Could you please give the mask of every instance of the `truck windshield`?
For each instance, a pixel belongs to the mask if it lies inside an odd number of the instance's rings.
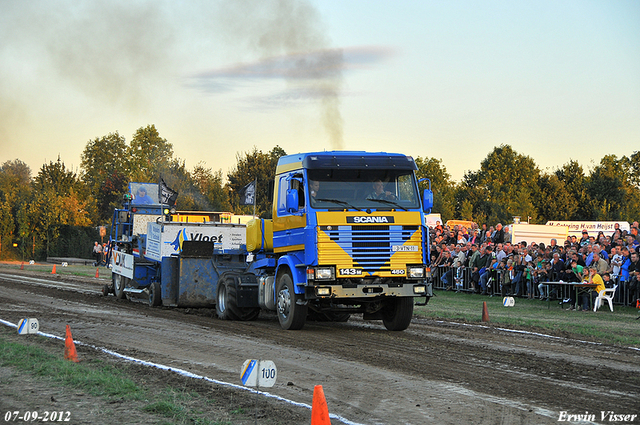
[[[415,177],[412,171],[402,170],[358,170],[354,169],[338,170],[330,170],[319,169],[315,170],[308,170],[310,204],[312,208],[323,209],[341,209],[345,208],[378,210],[383,209],[419,209],[420,205]]]

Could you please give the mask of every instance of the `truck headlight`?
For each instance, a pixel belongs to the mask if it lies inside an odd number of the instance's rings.
[[[331,293],[331,288],[329,287],[316,287],[316,294],[319,296],[329,296]]]
[[[427,294],[426,293],[426,286],[424,285],[415,285],[413,288],[413,290],[414,294],[421,295]]]
[[[408,266],[408,277],[411,278],[417,279],[418,278],[423,278],[425,275],[425,270],[423,266]]]
[[[315,268],[315,279],[318,280],[335,280],[335,275],[334,268],[330,267],[319,267]]]

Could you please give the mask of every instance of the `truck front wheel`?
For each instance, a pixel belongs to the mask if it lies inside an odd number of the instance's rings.
[[[161,305],[162,304],[161,295],[161,290],[160,283],[158,282],[152,282],[152,283],[149,288],[149,305],[152,307],[156,307]]]
[[[403,331],[409,327],[413,314],[414,300],[410,297],[401,297],[399,298],[393,298],[389,299],[386,307],[382,309],[383,323],[387,330],[394,331]]]
[[[286,330],[299,330],[304,326],[308,310],[308,306],[302,303],[302,297],[295,293],[292,277],[288,273],[284,273],[279,277],[277,289],[277,312],[279,321],[282,328]]]

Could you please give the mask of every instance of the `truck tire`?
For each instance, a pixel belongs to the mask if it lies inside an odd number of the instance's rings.
[[[237,297],[236,288],[233,279],[229,278],[225,279],[221,279],[218,283],[216,301],[216,313],[218,317],[223,320],[234,320],[247,321],[254,320],[259,316],[260,310],[259,308],[241,308],[237,306]]]
[[[400,297],[398,298],[390,298],[387,305],[382,312],[384,326],[390,331],[403,331],[409,327],[413,314],[414,301],[412,297]]]
[[[119,299],[124,299],[125,297],[124,289],[128,280],[129,279],[119,274],[113,273],[112,278],[114,295]]]
[[[157,282],[152,282],[149,288],[149,305],[152,307],[156,307],[161,305],[162,304],[161,293],[160,283],[156,281]]]
[[[277,295],[277,311],[278,319],[282,328],[286,330],[299,330],[304,326],[306,319],[309,306],[297,303],[303,299],[300,295],[295,294],[293,280],[289,273],[284,273],[278,278]]]

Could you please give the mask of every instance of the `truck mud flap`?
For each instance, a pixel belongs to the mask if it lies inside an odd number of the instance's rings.
[[[241,274],[231,273],[226,275],[226,279],[233,279],[236,289],[236,298],[238,308],[250,308],[259,307],[258,298],[258,292],[259,288],[257,276],[253,274]]]

